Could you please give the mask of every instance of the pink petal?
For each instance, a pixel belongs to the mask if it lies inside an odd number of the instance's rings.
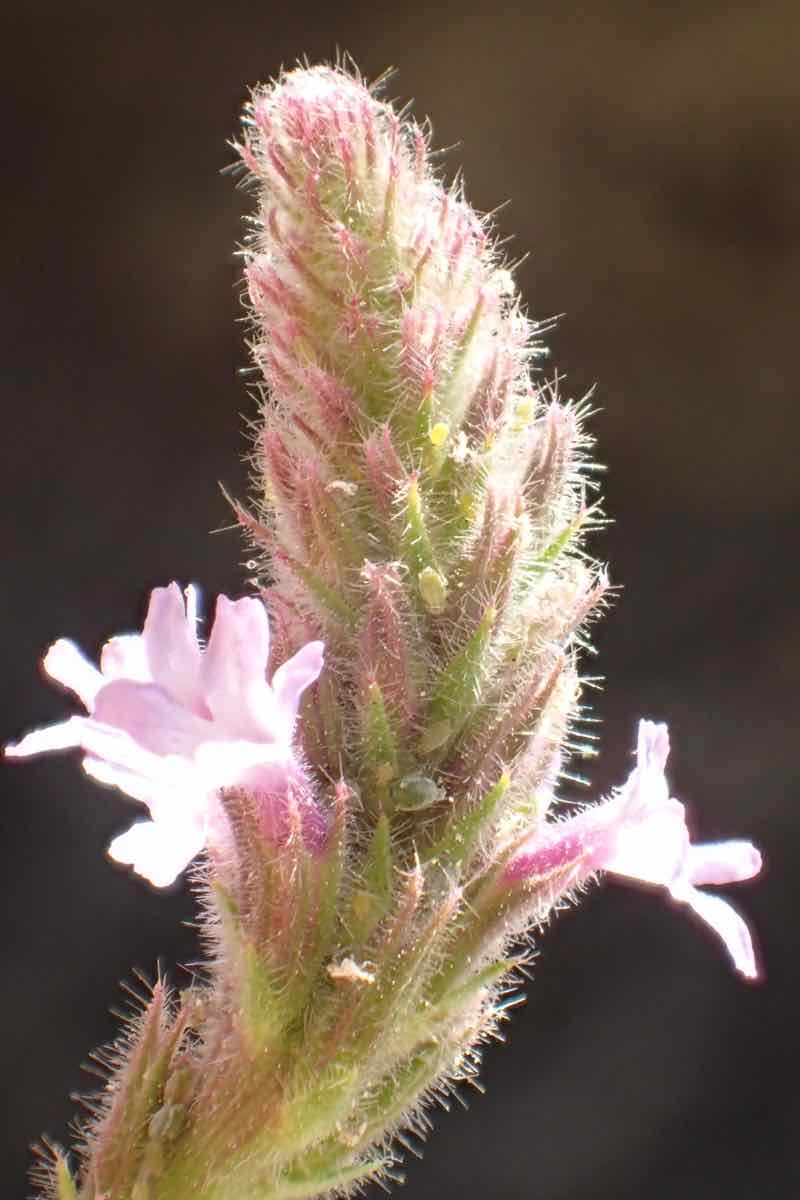
[[[318,679],[324,664],[324,643],[320,641],[311,641],[304,646],[284,664],[275,671],[272,681],[272,690],[282,719],[286,720],[290,734],[297,714],[301,693]]]
[[[4,752],[6,757],[26,757],[54,751],[80,747],[83,726],[86,718],[74,717],[64,722],[53,724],[31,732],[22,738],[20,742],[6,746]]]
[[[157,770],[148,775],[87,755],[82,764],[84,771],[92,778],[105,785],[114,787],[146,806],[152,819],[160,825],[178,822],[203,821],[215,809],[215,803],[206,789],[206,782],[191,765],[180,759],[157,759]]]
[[[269,629],[266,611],[261,601],[251,597],[232,601],[221,595],[217,602],[214,625],[203,657],[202,672],[204,698],[215,722],[219,723],[222,733],[243,739],[260,740],[273,736],[275,707],[271,691],[266,682],[266,672],[269,649]]]
[[[87,755],[82,762],[82,768],[87,775],[103,785],[115,787],[133,799],[145,804],[149,804],[154,794],[156,786],[152,777],[143,775],[95,757]]]
[[[653,722],[648,720],[641,720],[638,727],[637,746],[637,764],[639,768],[661,773],[665,770],[670,748],[668,728],[666,724]]]
[[[220,788],[238,786],[270,791],[285,789],[290,760],[285,747],[262,742],[229,741],[204,741],[194,749],[192,759],[180,754],[153,754],[141,749],[123,734],[100,726],[81,735],[84,748],[91,740],[93,752],[83,761],[84,770],[100,782],[118,788],[133,798],[147,805],[153,818],[160,821],[173,813],[207,815],[214,806],[213,796]]]
[[[97,694],[104,682],[100,671],[91,663],[74,643],[67,639],[59,639],[49,649],[43,661],[44,670],[53,679],[77,695],[86,708],[91,712]]]
[[[107,684],[98,695],[94,715],[98,722],[122,731],[144,749],[156,755],[180,755],[190,758],[198,746],[213,735],[212,724],[176,703],[160,686],[117,679]]]
[[[120,835],[112,841],[108,851],[110,857],[120,863],[132,866],[135,871],[148,880],[156,887],[162,888],[174,883],[178,876],[204,847],[205,837],[203,828],[196,822],[145,821],[135,823],[127,832]]]
[[[113,766],[119,767],[147,778],[157,778],[163,761],[161,757],[140,746],[125,732],[119,729],[104,725],[89,718],[75,718],[80,724],[80,745],[90,756],[104,760]]]
[[[139,682],[153,682],[144,639],[140,634],[114,636],[105,643],[101,653],[101,670],[106,679],[123,678]]]
[[[208,742],[199,748],[195,760],[198,773],[210,789],[215,790],[225,787],[239,786],[261,790],[285,790],[287,775],[293,764],[291,754],[285,744],[228,740],[215,742]]]
[[[761,871],[762,861],[760,853],[751,842],[743,840],[730,840],[721,842],[701,843],[690,847],[685,870],[685,878],[693,885],[713,884],[718,885],[747,880],[756,876]]]
[[[737,970],[748,979],[757,979],[759,975],[751,934],[746,923],[736,910],[723,898],[709,895],[690,887],[682,887],[671,893],[674,899],[690,907],[700,919],[717,934],[725,946]]]
[[[179,758],[158,756],[142,748],[120,729],[102,725],[92,718],[74,717],[65,722],[30,732],[20,743],[6,747],[7,757],[22,757],[66,749],[81,748],[87,752],[83,765],[85,772],[99,781],[118,788],[135,799],[152,805],[155,798],[165,792],[173,795],[193,767]]]
[[[669,746],[667,726],[647,721],[639,721],[636,756],[637,762],[624,784],[617,792],[614,798],[615,804],[629,816],[648,813],[653,807],[669,802],[669,791],[664,772]]]
[[[601,869],[649,884],[667,886],[681,872],[689,846],[689,836],[686,828],[684,808],[677,800],[668,800],[640,808],[631,813],[622,810],[605,846],[594,858],[595,869]]]
[[[202,695],[200,685],[200,675],[202,655],[197,638],[194,616],[187,616],[186,603],[177,583],[172,583],[166,588],[157,588],[152,591],[143,633],[144,642],[152,678],[175,700],[194,712],[202,712]],[[192,609],[195,602],[192,594]]]

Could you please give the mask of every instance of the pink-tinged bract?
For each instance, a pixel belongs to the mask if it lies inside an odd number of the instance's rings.
[[[84,770],[99,782],[116,787],[147,807],[150,819],[136,824],[112,841],[108,853],[159,887],[168,886],[204,847],[225,841],[225,820],[218,796],[222,788],[246,788],[274,806],[303,775],[292,749],[292,737],[300,696],[322,671],[322,642],[309,642],[275,672],[271,686],[266,680],[270,629],[263,602],[253,597],[232,601],[220,595],[207,647],[202,647],[197,634],[196,589],[188,587],[185,596],[176,583],[153,590],[142,634],[115,636],[104,645],[98,670],[71,641],[60,639],[49,648],[43,663],[46,674],[76,694],[89,713],[32,732],[5,750],[8,757],[24,757],[55,750],[82,748]],[[276,825],[275,814],[265,814],[265,832]],[[320,825],[322,813],[310,825]]]

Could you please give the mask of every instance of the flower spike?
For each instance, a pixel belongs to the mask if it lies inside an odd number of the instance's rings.
[[[479,1044],[497,1032],[530,942],[566,895],[597,873],[661,888],[716,932],[741,975],[758,974],[750,931],[728,901],[700,889],[755,876],[761,857],[748,841],[691,845],[683,806],[670,796],[664,774],[669,747],[666,726],[641,722],[636,769],[611,798],[559,821],[555,789],[576,754],[593,754],[579,678],[588,622],[609,589],[605,571],[586,553],[585,540],[599,521],[583,404],[563,400],[537,369],[543,327],[527,319],[489,222],[470,209],[461,181],[445,187],[428,150],[429,135],[348,69],[303,67],[253,91],[237,148],[256,204],[243,249],[253,363],[261,378],[251,460],[256,494],[234,512],[253,545],[248,566],[275,622],[273,639],[262,599],[220,599],[205,649],[197,636],[195,590],[155,589],[142,632],[110,639],[96,668],[71,642],[58,641],[45,657],[46,672],[76,694],[88,713],[30,734],[6,752],[16,757],[79,746],[86,772],[144,805],[149,816],[113,840],[109,853],[158,886],[167,886],[203,849],[206,859],[193,875],[208,966],[173,1003],[161,988],[117,1057],[74,1184],[66,1166],[55,1168],[60,1200],[111,1198],[311,1200],[391,1177],[394,1135],[424,1128],[423,1103],[476,1074]]]

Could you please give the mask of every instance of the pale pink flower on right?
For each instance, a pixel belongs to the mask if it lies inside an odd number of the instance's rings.
[[[505,868],[504,881],[508,886],[563,870],[575,884],[600,870],[624,879],[664,888],[672,900],[687,907],[720,937],[737,971],[750,980],[759,976],[752,936],[746,922],[728,901],[700,890],[703,885],[721,885],[748,880],[759,873],[763,861],[758,850],[750,841],[738,840],[692,844],[687,825],[684,805],[671,797],[664,773],[670,746],[667,726],[644,720],[639,723],[636,766],[623,786],[602,804],[593,806],[566,820],[550,823],[519,849]]]

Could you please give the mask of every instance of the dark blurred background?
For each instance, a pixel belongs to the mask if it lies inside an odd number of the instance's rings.
[[[207,593],[242,590],[244,552],[230,521],[217,481],[242,494],[243,415],[254,411],[236,369],[245,364],[233,252],[247,199],[221,174],[246,88],[305,54],[313,61],[349,49],[368,77],[397,66],[390,93],[431,117],[450,172],[463,165],[472,202],[486,211],[509,199],[498,226],[528,258],[519,275],[534,315],[565,314],[549,342],[573,396],[599,382],[594,428],[608,470],[607,505],[616,522],[594,543],[624,591],[597,636],[603,754],[590,773],[598,792],[624,777],[639,715],[669,720],[673,735],[672,780],[704,837],[751,836],[766,849],[766,874],[734,897],[757,929],[768,980],[752,988],[739,982],[705,932],[657,898],[609,885],[563,916],[543,939],[530,1000],[509,1025],[509,1045],[486,1053],[487,1097],[471,1096],[468,1111],[439,1116],[423,1162],[410,1161],[407,1196],[518,1200],[739,1200],[797,1196],[797,888],[798,499],[797,304],[800,281],[800,9],[796,0],[632,2],[290,3],[7,3],[2,19],[6,82],[2,243],[2,543],[4,551],[2,741],[64,713],[67,700],[40,680],[35,662],[50,639],[66,633],[94,652],[105,635],[137,624],[148,587],[172,578],[200,581]],[[170,968],[197,956],[188,895],[157,896],[103,860],[107,840],[131,818],[125,801],[84,781],[74,758],[2,768],[3,987],[0,1008],[3,1197],[24,1197],[29,1144],[42,1130],[63,1141],[73,1107],[67,1093],[92,1086],[78,1063],[117,1027],[108,1010],[131,966]]]

